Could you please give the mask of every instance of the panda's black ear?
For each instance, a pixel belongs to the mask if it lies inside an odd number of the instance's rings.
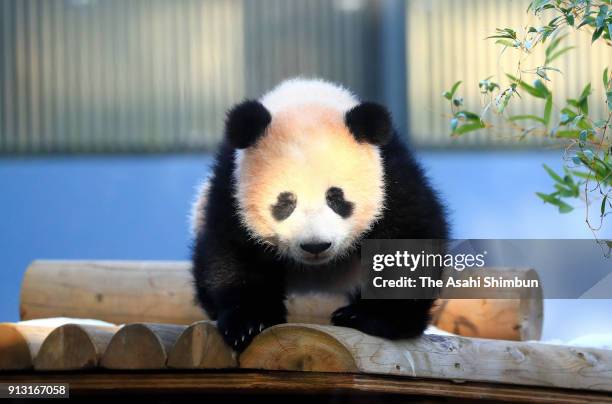
[[[383,145],[389,142],[392,136],[393,128],[391,117],[387,109],[382,105],[372,102],[363,102],[354,107],[345,114],[345,123],[358,142],[366,142],[377,145]]]
[[[244,149],[254,144],[264,133],[272,119],[270,112],[258,101],[254,100],[246,100],[241,103],[236,105],[228,111],[225,126],[225,135],[232,146],[238,149]]]

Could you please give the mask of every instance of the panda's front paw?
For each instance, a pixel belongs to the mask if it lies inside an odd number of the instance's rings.
[[[406,312],[402,311],[394,310],[393,304],[381,303],[378,301],[365,301],[361,300],[338,309],[332,314],[331,321],[333,325],[347,327],[356,329],[368,334],[389,339],[411,338],[419,336],[423,333],[427,326],[429,317],[428,311],[418,310]]]
[[[285,322],[285,318],[281,315],[273,315],[247,310],[235,309],[221,313],[217,321],[217,327],[227,345],[237,352],[242,352],[249,345],[253,338],[267,328],[277,324]]]

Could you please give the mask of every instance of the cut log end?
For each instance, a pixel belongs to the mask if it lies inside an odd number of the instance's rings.
[[[94,368],[98,366],[99,361],[108,344],[118,327],[105,327],[89,326],[73,324],[67,324],[59,327],[49,334],[42,345],[34,362],[34,368],[37,370],[74,370]]]
[[[162,369],[166,367],[168,354],[180,335],[186,327],[177,325],[136,323],[122,327],[112,338],[100,362],[101,366],[108,369]]]
[[[231,349],[227,346],[213,323],[209,321],[201,321],[193,324],[183,331],[169,355],[167,363],[169,368],[186,369],[211,369],[232,368],[237,367],[237,360],[235,355]]]
[[[336,338],[322,330],[298,324],[282,324],[268,329],[258,336],[254,340],[240,357],[240,367],[245,368],[275,370],[330,372],[357,372],[358,368],[355,360],[348,349]]]
[[[0,370],[21,370],[30,369],[32,366],[32,356],[25,336],[20,331],[15,324],[0,324],[0,352],[2,353],[0,356]]]
[[[29,325],[18,323],[2,323],[0,326],[0,370],[24,370],[31,369],[35,358],[46,337],[53,331],[54,327],[46,326]]]

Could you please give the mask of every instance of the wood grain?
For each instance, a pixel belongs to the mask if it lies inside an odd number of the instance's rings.
[[[192,280],[189,270],[190,266],[189,262],[137,261],[35,261],[27,268],[21,288],[20,313],[22,320],[61,316],[77,318],[94,318],[117,324],[136,322],[152,322],[182,324],[189,324],[206,318],[203,312],[194,304]]]
[[[541,336],[543,323],[543,309],[542,298],[538,299],[445,299],[438,301],[438,309],[434,312],[432,324],[441,329],[459,335],[471,337],[520,341],[539,340]]]
[[[168,356],[186,326],[180,325],[162,324],[134,323],[122,327],[112,338],[100,362],[100,366],[109,369],[162,369],[166,368]]]
[[[433,314],[433,325],[446,331],[459,335],[472,337],[523,341],[540,339],[543,325],[543,300],[542,287],[524,289],[521,294],[521,298],[504,299],[500,298],[509,294],[516,295],[516,291],[502,288],[487,288],[486,293],[473,288],[473,296],[479,296],[493,295],[499,298],[465,299],[440,299]],[[539,279],[537,272],[532,269],[500,268],[487,268],[480,271],[480,276],[504,277],[508,279],[517,278],[524,280]],[[462,275],[452,274],[455,278],[460,279]]]
[[[168,357],[167,364],[169,368],[184,369],[211,369],[234,368],[238,366],[235,353],[226,345],[213,322],[209,321],[201,321],[191,325],[181,333],[173,347]]]
[[[292,394],[347,395],[354,397],[359,394],[378,397],[391,394],[409,396],[418,396],[491,401],[562,404],[597,403],[612,403],[612,395],[589,391],[516,386],[498,384],[465,382],[455,383],[450,381],[356,374],[304,372],[175,372],[117,372],[110,373],[70,373],[66,374],[42,373],[29,374],[23,373],[2,375],[3,381],[9,383],[70,383],[71,395],[101,393],[114,394],[137,393],[171,393],[175,394],[194,393]]]
[[[24,370],[33,368],[33,362],[45,338],[52,332],[55,327],[26,325],[15,323],[0,323],[0,370]]]
[[[582,348],[536,343],[488,340],[453,336],[425,335],[417,339],[392,341],[370,336],[349,328],[299,324],[284,324],[267,329],[255,339],[239,359],[241,367],[256,369],[283,370],[311,370],[333,372],[357,371],[362,373],[396,375],[452,380],[460,380],[557,387],[603,391],[612,391],[612,351],[592,348]]]
[[[34,360],[34,368],[37,370],[74,370],[94,368],[98,366],[99,362],[107,347],[111,339],[119,327],[108,327],[88,325],[70,324],[66,324],[57,328],[47,336]]]
[[[170,262],[152,261],[35,261],[29,267],[25,275],[21,292],[20,314],[22,320],[61,316],[84,318],[94,318],[117,324],[141,322],[183,324],[188,325],[206,318],[206,314],[194,304],[190,263],[183,261]],[[524,299],[504,302],[494,299],[482,299],[478,301],[442,301],[435,317],[437,326],[441,329],[463,335],[487,338],[516,339],[537,339],[542,331],[542,301],[541,290],[539,295]],[[331,312],[347,303],[346,297],[338,294],[318,294],[306,295],[292,294],[287,297],[288,322],[300,323],[329,324]],[[526,270],[513,270],[520,274],[526,274]]]
[[[342,342],[322,328],[297,325],[287,327],[281,326],[271,327],[258,336],[240,356],[239,361],[242,368],[274,370],[287,370],[333,372],[358,372],[359,369],[352,351],[345,346]]]

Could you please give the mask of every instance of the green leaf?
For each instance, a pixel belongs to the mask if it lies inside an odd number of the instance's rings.
[[[510,100],[510,99],[515,92],[515,87],[511,87],[505,90],[496,98],[497,108],[499,113],[503,113],[508,104]]]
[[[573,46],[568,46],[556,52],[551,55],[546,57],[545,64],[549,64],[570,50],[576,48]]]
[[[599,27],[601,28],[598,28],[594,31],[591,39],[592,43],[596,41],[601,35],[603,32],[603,27]]]
[[[507,47],[516,47],[516,45],[514,41],[511,41],[507,39],[497,39],[499,40],[495,41],[495,44],[499,44],[503,45]]]
[[[480,116],[475,113],[468,111],[459,111],[454,115],[458,118],[462,118],[467,120],[476,121],[481,121]]]
[[[607,66],[604,70],[603,75],[603,80],[604,88],[606,88],[608,87],[609,79],[608,73],[608,69]]]
[[[560,130],[555,132],[556,137],[563,138],[571,138],[575,139],[579,137],[579,131],[577,130]]]
[[[509,121],[529,120],[531,120],[539,122],[543,124],[546,124],[545,120],[542,118],[538,116],[534,115],[516,115],[508,118]]]
[[[460,85],[461,85],[462,81],[456,81],[451,88],[450,93],[451,98],[453,97],[457,90]]]
[[[588,114],[589,110],[588,102],[588,98],[591,93],[591,85],[589,82],[584,88],[581,93],[577,100],[567,100],[569,104],[578,108],[584,114]]]
[[[579,98],[580,99],[587,98],[591,93],[591,83],[588,83],[584,88]]]
[[[458,127],[453,133],[453,134],[458,136],[473,131],[481,129],[486,127],[486,126],[483,122],[479,121],[480,122],[468,123]]]
[[[538,91],[539,97],[540,98],[545,98],[551,93],[541,80],[535,80],[534,82],[534,86],[537,91]]]
[[[554,186],[557,191],[558,195],[569,198],[570,197],[575,197],[575,193],[573,189],[570,189],[563,186],[559,184],[555,184]]]
[[[531,95],[535,97],[545,99],[550,92],[548,90],[544,84],[539,80],[534,81],[534,87],[517,78],[509,74],[506,74],[507,77],[514,82],[516,82],[519,86],[521,88],[527,92]]]
[[[540,10],[550,2],[550,0],[533,0],[529,5],[527,11],[533,10],[534,13],[538,13]]]
[[[603,199],[601,205],[600,210],[601,216],[604,216],[606,209],[606,204],[608,196],[607,194],[606,194]]]
[[[543,122],[547,127],[550,123],[553,103],[552,100],[552,94],[549,94],[546,99],[546,101],[544,111],[544,117]]]
[[[557,197],[552,194],[550,195],[542,193],[537,192],[536,195],[542,199],[545,203],[548,203],[554,205],[558,207],[560,213],[567,213],[572,211],[573,209],[571,206],[566,203],[562,201]]]
[[[551,178],[557,182],[562,183],[564,183],[564,180],[557,174],[551,168],[545,164],[542,165]]]

